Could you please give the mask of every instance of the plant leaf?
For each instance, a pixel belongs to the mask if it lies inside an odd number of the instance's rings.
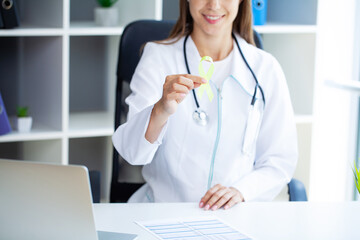
[[[116,0],[97,0],[99,5],[102,7],[106,8],[110,7],[118,1]]]
[[[355,181],[356,186],[359,193],[360,195],[360,185],[359,181]]]
[[[354,175],[355,184],[360,195],[360,172],[356,165],[356,162],[354,162],[354,167],[353,171]]]
[[[17,116],[20,117],[28,117],[28,107],[22,107],[18,106],[17,109]]]

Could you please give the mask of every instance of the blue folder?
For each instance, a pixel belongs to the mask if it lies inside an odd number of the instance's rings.
[[[3,135],[8,133],[12,131],[9,121],[6,111],[4,103],[2,99],[1,92],[0,94],[0,135]]]
[[[262,25],[266,24],[267,16],[267,0],[253,0],[252,3],[253,21],[254,25]]]

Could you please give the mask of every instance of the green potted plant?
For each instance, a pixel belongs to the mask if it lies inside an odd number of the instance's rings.
[[[32,124],[32,118],[33,117],[29,116],[28,109],[28,107],[24,106],[18,106],[17,109],[17,122],[16,120],[17,130],[20,132],[28,132],[31,130]]]
[[[114,26],[118,24],[118,9],[113,5],[118,1],[116,0],[97,0],[99,7],[95,8],[95,12],[94,12],[96,24],[102,26]]]

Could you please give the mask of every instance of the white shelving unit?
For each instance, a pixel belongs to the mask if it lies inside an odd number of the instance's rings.
[[[89,1],[73,0],[17,0],[21,22],[21,27],[10,30],[0,30],[0,70],[1,74],[0,88],[6,107],[9,116],[13,116],[17,105],[28,105],[33,119],[33,130],[29,133],[19,133],[15,131],[7,135],[0,136],[0,158],[4,158],[68,164],[80,164],[85,165],[91,170],[100,170],[102,174],[101,201],[108,201],[112,158],[112,149],[111,136],[114,130],[114,122],[116,71],[119,41],[125,25],[130,22],[137,19],[161,19],[162,11],[162,0],[120,0],[116,6],[121,14],[118,26],[114,27],[103,27],[95,25],[94,21],[93,12],[97,4],[96,0]]]
[[[0,89],[9,115],[14,115],[16,105],[28,105],[34,120],[34,127],[30,133],[22,134],[15,131],[5,136],[0,136],[0,158],[6,158],[70,164],[82,164],[102,172],[102,201],[108,201],[112,155],[111,136],[114,130],[115,79],[119,40],[125,25],[135,19],[162,19],[163,0],[121,0],[117,4],[121,15],[119,25],[111,28],[96,26],[93,19],[93,11],[96,6],[96,1],[66,0],[18,0],[22,27],[12,30],[0,30],[0,70],[1,74]],[[314,0],[270,0],[268,4],[268,24],[254,27],[263,37],[265,50],[271,53],[278,59],[284,70],[288,83],[297,121],[300,158],[295,177],[301,180],[309,187],[309,173],[313,116],[313,100],[315,76],[315,60],[317,32],[316,16],[318,1]],[[168,8],[170,3],[164,1],[164,7]],[[173,1],[176,9],[178,1]]]

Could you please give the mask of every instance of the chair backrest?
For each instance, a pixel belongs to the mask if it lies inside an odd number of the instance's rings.
[[[175,23],[175,21],[167,21],[145,20],[140,20],[131,23],[125,27],[121,38],[119,50],[119,55],[117,71],[117,78],[124,81],[131,82],[130,81],[141,56],[141,50],[144,44],[151,41],[162,40],[168,37],[171,30]]]
[[[123,93],[124,85],[130,83],[132,76],[139,61],[141,56],[141,51],[145,43],[153,41],[166,39],[175,23],[174,21],[140,20],[131,23],[125,27],[121,37],[119,48],[117,72],[117,78],[115,116],[115,129],[122,123],[123,123],[128,110],[124,102],[125,97]],[[119,182],[120,157],[115,148],[113,150],[113,164],[111,185],[110,194],[110,202],[126,202],[128,199],[142,184],[137,183]]]
[[[115,115],[115,129],[123,122],[127,113],[127,107],[124,103],[123,89],[124,83],[130,83],[133,74],[141,56],[141,50],[146,42],[160,40],[167,38],[176,21],[139,20],[131,23],[126,26],[121,37],[119,49],[117,72],[116,104]],[[136,183],[118,182],[120,166],[119,159],[119,155],[114,148],[113,151],[113,162],[112,177],[110,193],[110,202],[126,202],[133,192],[135,192],[142,184]],[[254,31],[254,39],[257,47],[262,49],[263,46],[260,35]]]
[[[289,201],[305,201],[309,200],[307,198],[306,190],[304,185],[301,181],[294,178],[288,183],[288,187]]]

